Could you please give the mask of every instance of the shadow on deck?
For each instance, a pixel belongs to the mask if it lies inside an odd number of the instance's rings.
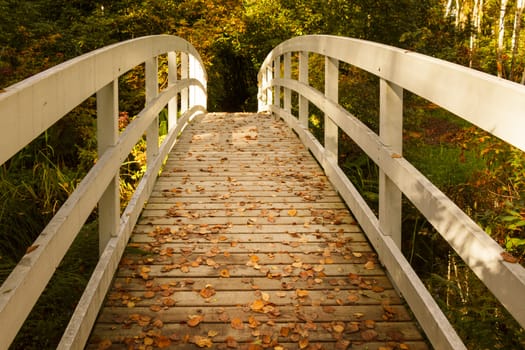
[[[136,227],[87,346],[92,349],[149,348],[191,349],[196,348],[245,349],[429,349],[417,325],[380,266],[372,249],[352,216],[315,161],[293,133],[283,122],[265,114],[208,114],[197,118],[182,135],[172,152]]]

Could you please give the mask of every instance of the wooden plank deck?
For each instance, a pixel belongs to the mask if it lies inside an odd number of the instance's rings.
[[[428,349],[419,329],[379,265],[375,254],[349,212],[314,160],[290,129],[283,122],[267,115],[222,113],[198,117],[184,132],[172,152],[135,230],[87,346],[91,349],[152,348],[191,349],[204,348],[229,349]]]

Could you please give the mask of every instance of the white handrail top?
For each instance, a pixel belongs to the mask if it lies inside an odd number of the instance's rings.
[[[187,52],[202,63],[200,56],[194,47],[184,39],[169,35],[154,35],[134,39],[104,47],[77,57],[8,87],[0,95],[0,139],[4,142],[0,152],[0,164],[2,164],[66,114],[100,89],[131,69],[148,59],[172,51],[180,51]]]
[[[323,35],[308,35],[290,39],[282,43],[269,53],[262,65],[262,68],[284,53],[304,51],[325,55],[350,64],[367,71],[381,78],[394,83],[438,105],[520,149],[525,152],[525,138],[522,134],[525,130],[525,86],[450,62],[382,44],[351,38]]]

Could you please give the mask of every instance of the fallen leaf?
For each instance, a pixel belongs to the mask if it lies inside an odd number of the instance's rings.
[[[153,338],[149,337],[145,337],[143,341],[144,345],[148,346],[153,345],[154,341]]]
[[[218,335],[219,333],[218,331],[214,330],[209,330],[208,333],[208,337],[211,337],[212,338]]]
[[[308,338],[304,338],[304,337],[300,339],[299,344],[300,349],[304,349],[308,347],[309,343],[309,342]]]
[[[229,278],[230,276],[229,270],[227,269],[222,269],[220,272],[220,276],[224,278]]]
[[[33,245],[27,248],[26,253],[24,254],[28,254],[36,250],[39,246],[38,243],[37,245]]]
[[[242,330],[244,329],[244,325],[242,320],[239,318],[233,318],[231,321],[231,327],[238,330]]]
[[[263,309],[265,305],[265,303],[263,300],[257,299],[251,305],[251,310],[257,312],[262,312]]]
[[[225,340],[228,348],[238,348],[238,344],[236,340],[231,336],[227,336]]]
[[[206,299],[216,294],[216,292],[212,286],[208,284],[199,292],[200,296]]]
[[[112,341],[109,339],[104,339],[98,343],[98,345],[97,349],[100,350],[105,350],[111,347],[112,345]]]
[[[166,306],[172,306],[176,304],[176,301],[174,299],[167,297],[162,299],[162,304]]]
[[[513,263],[518,263],[519,259],[511,255],[511,254],[507,252],[503,252],[500,254],[504,261],[510,263],[515,264]]]
[[[375,328],[375,321],[373,320],[365,320],[364,323],[365,327],[369,329],[371,329]]]
[[[394,153],[391,155],[391,158],[402,158],[402,156],[400,154]]]
[[[155,292],[151,291],[146,291],[143,296],[145,297],[143,298],[150,299],[155,297]]]
[[[309,292],[306,290],[301,289],[297,289],[296,291],[296,295],[299,297],[305,297],[309,295]]]
[[[339,340],[338,340],[335,346],[335,349],[338,350],[345,350],[350,346],[351,342],[349,340],[341,339]]]
[[[297,210],[293,208],[289,210],[288,211],[288,215],[293,217],[297,215]]]
[[[374,330],[371,329],[361,332],[361,338],[365,341],[371,341],[378,337],[378,333]]]
[[[206,347],[207,348],[211,348],[213,344],[211,340],[209,338],[196,335],[192,337],[191,342],[198,346],[198,347],[202,348]]]
[[[375,268],[375,263],[372,261],[367,261],[369,262],[365,263],[364,268],[365,266],[365,269],[371,270]]]
[[[344,331],[345,327],[346,326],[342,323],[339,323],[334,325],[333,324],[332,328],[334,331],[334,332],[338,333],[342,333]]]
[[[203,321],[204,317],[203,315],[190,315],[189,318],[188,322],[187,320],[187,325],[191,327],[195,327],[198,325]]]
[[[171,345],[171,341],[168,337],[160,335],[156,338],[156,343],[157,347],[162,348],[167,348]]]

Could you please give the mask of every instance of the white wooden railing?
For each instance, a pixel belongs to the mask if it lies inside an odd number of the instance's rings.
[[[412,310],[435,349],[465,349],[464,345],[427,290],[401,252],[401,200],[403,194],[411,201],[461,257],[521,325],[525,327],[525,270],[521,265],[508,263],[501,258],[502,248],[435,186],[408,162],[402,155],[403,91],[408,90],[444,108],[520,149],[525,151],[525,87],[517,84],[447,62],[393,47],[355,39],[331,36],[304,36],[285,41],[268,54],[259,73],[259,110],[272,112],[285,120],[295,131],[321,164],[329,178],[344,199],[376,250],[380,259]],[[377,76],[380,81],[380,134],[376,134],[338,104],[339,62],[345,62]],[[338,165],[337,159],[338,141],[338,128],[352,139],[379,166],[379,218],[375,215]],[[319,91],[308,84],[308,62],[309,52],[325,56],[324,91]],[[310,101],[324,113],[324,148],[308,130],[308,106]],[[297,105],[292,109],[292,92],[299,94]],[[298,66],[297,79],[292,79],[292,69]]]
[[[97,102],[97,124],[98,160],[93,167],[35,241],[30,252],[25,255],[0,288],[0,349],[7,349],[87,218],[97,205],[99,212],[100,258],[59,345],[60,349],[83,348],[104,298],[130,234],[167,154],[175,143],[179,134],[194,115],[206,112],[206,74],[199,55],[193,46],[181,38],[165,35],[140,38],[112,45],[75,58],[5,89],[0,95],[0,165],[6,161],[75,107],[95,93]],[[123,74],[145,62],[146,86],[146,106],[121,134],[118,129],[118,78]],[[122,216],[120,214],[119,189],[119,170],[122,163],[145,132],[147,143],[147,170]],[[168,87],[159,93],[158,68],[158,57],[165,54],[168,62]],[[158,114],[167,105],[169,132],[160,145]]]

